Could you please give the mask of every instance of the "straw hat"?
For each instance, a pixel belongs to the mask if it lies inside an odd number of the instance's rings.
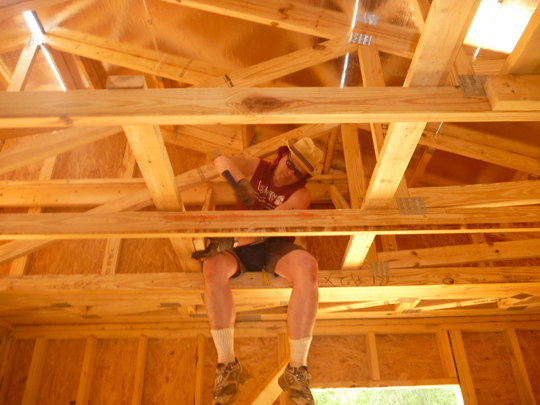
[[[312,139],[306,137],[299,141],[294,138],[287,140],[287,145],[291,153],[306,171],[308,171],[312,176],[317,174],[313,171],[317,165],[323,158],[323,153],[320,149],[316,147]]]

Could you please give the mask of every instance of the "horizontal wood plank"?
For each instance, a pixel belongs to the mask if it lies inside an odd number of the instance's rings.
[[[0,240],[51,239],[93,239],[117,237],[128,238],[196,237],[207,236],[268,236],[287,235],[308,236],[321,235],[406,234],[478,233],[493,232],[540,232],[540,226],[530,226],[526,224],[540,222],[540,206],[526,207],[476,208],[428,208],[426,215],[400,215],[397,210],[390,209],[378,210],[312,210],[257,212],[240,211],[198,212],[123,212],[119,213],[96,211],[85,213],[29,214],[4,214],[0,223]]]
[[[251,124],[298,123],[382,122],[457,121],[540,121],[540,111],[492,111],[487,98],[465,98],[457,87],[433,87],[411,88],[384,87],[380,88],[302,88],[162,89],[103,91],[83,90],[73,92],[0,93],[0,127],[97,126],[146,124],[167,125]]]

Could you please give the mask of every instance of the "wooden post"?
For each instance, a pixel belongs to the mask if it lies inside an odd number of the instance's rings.
[[[463,396],[464,405],[478,405],[468,362],[462,337],[460,330],[449,330],[450,339],[457,369],[461,391]]]
[[[204,383],[204,370],[205,348],[205,336],[201,334],[197,336],[197,352],[196,375],[195,398],[195,405],[202,405],[203,401]]]
[[[457,374],[451,347],[448,335],[448,331],[446,329],[442,329],[437,332],[436,336],[438,348],[443,369],[445,377],[456,378]]]
[[[135,377],[132,400],[132,405],[140,405],[142,401],[142,397],[144,381],[145,369],[147,355],[148,343],[148,336],[141,336],[139,339],[136,368]]]
[[[90,336],[87,339],[80,379],[76,399],[76,405],[87,405],[89,401],[91,387],[94,371],[97,354],[98,341],[96,337]]]
[[[517,384],[518,391],[523,405],[536,405],[536,401],[535,398],[524,361],[517,336],[514,328],[508,328],[503,333],[505,339],[506,347],[511,359],[511,363],[515,380]]]
[[[13,369],[15,364],[15,360],[19,349],[20,341],[9,336],[7,337],[5,346],[1,360],[0,367],[0,405],[5,405],[7,396],[11,379]]]
[[[288,333],[278,333],[278,361],[280,365],[284,360],[290,360],[290,347],[288,341]],[[287,396],[285,392],[282,392],[279,397],[280,405],[287,405]]]
[[[376,381],[380,380],[380,372],[379,367],[377,350],[376,343],[376,337],[374,332],[371,331],[366,333],[366,342],[368,358],[368,364],[370,371],[370,375],[372,380]]]
[[[48,340],[42,337],[37,337],[33,354],[22,400],[22,405],[35,405],[37,400],[38,393],[46,357],[48,346]]]

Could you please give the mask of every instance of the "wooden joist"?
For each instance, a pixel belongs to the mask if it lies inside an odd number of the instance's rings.
[[[536,239],[529,240],[505,242],[497,242],[490,244],[486,244],[458,245],[390,252],[381,252],[377,254],[380,261],[387,262],[391,268],[424,267],[443,265],[453,265],[478,262],[514,260],[540,257],[540,240]]]
[[[379,122],[387,120],[392,122],[445,121],[540,121],[540,111],[492,111],[486,98],[465,98],[458,88],[440,87],[404,88],[387,87],[383,88],[295,88],[223,89],[164,89],[101,91],[85,90],[68,92],[1,93],[0,98],[0,127],[93,126],[150,124],[157,125],[173,125],[181,123],[185,125],[231,124],[314,123]],[[538,88],[528,89],[538,92]]]
[[[285,2],[281,0],[265,1],[263,5],[255,0],[242,1],[234,0],[223,1],[209,0],[183,0],[180,4],[175,0],[161,0],[166,2],[205,11],[254,22],[293,31],[324,38],[331,39],[349,34],[351,30],[350,16],[346,14],[293,2]],[[352,32],[373,36],[372,44],[376,45],[381,51],[405,57],[411,58],[417,45],[418,35],[415,31],[390,24],[380,23],[375,27],[365,24],[358,24]]]
[[[425,215],[400,215],[397,210],[344,210],[330,212],[326,210],[312,210],[257,212],[242,211],[196,212],[120,212],[96,210],[85,213],[31,214],[4,214],[0,226],[0,240],[57,239],[94,239],[115,237],[134,238],[190,237],[211,236],[219,237],[232,236],[265,236],[292,235],[305,236],[383,234],[425,234],[505,232],[538,232],[540,227],[527,224],[540,222],[540,207],[474,208],[427,208]]]
[[[110,179],[78,179],[41,181],[37,180],[25,181],[0,181],[0,192],[2,196],[0,203],[0,207],[91,207],[107,203],[127,196],[131,193],[143,191],[146,187],[145,179],[119,178]],[[220,205],[230,205],[236,203],[233,191],[225,180],[220,179],[182,191],[182,201],[186,206],[202,205],[207,191],[210,186],[215,189],[215,204]],[[311,203],[328,203],[331,199],[329,187],[334,185],[344,197],[348,197],[348,189],[345,175],[320,175],[308,182],[307,187],[311,194]],[[523,199],[527,190],[533,192],[535,187],[523,188]],[[514,194],[516,200],[520,198],[520,188]],[[510,183],[522,186],[524,182]],[[478,190],[478,195],[483,191]],[[492,198],[496,198],[494,192]],[[518,201],[515,205],[521,205]]]

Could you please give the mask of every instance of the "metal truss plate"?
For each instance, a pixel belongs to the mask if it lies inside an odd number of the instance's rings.
[[[371,44],[372,36],[362,34],[352,33],[349,39],[349,43],[354,43],[360,45],[368,46]]]
[[[488,75],[456,75],[461,90],[464,97],[487,97],[485,92],[484,85],[486,78],[487,80]]]
[[[426,215],[426,210],[423,198],[419,197],[413,197],[411,198],[396,198],[397,205],[398,209],[400,215]]]

